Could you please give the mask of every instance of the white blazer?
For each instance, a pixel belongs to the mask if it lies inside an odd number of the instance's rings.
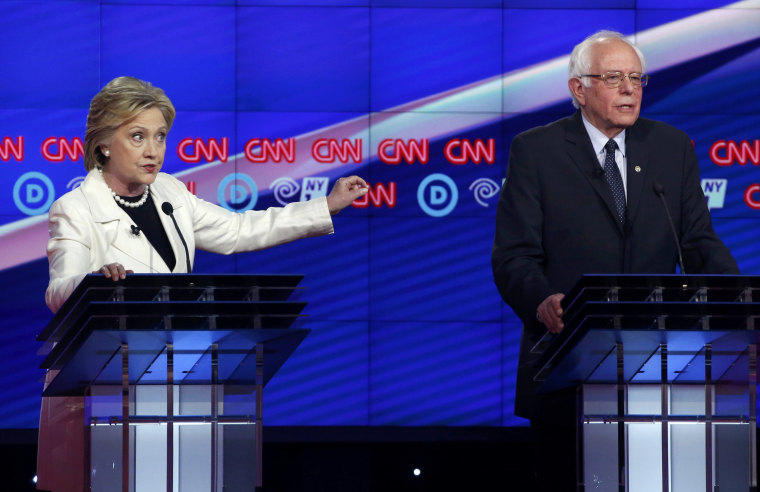
[[[81,186],[67,193],[53,203],[49,213],[49,226],[50,238],[47,245],[50,281],[46,293],[46,303],[53,312],[57,311],[86,274],[99,269],[106,264],[119,263],[136,273],[172,273],[143,233],[135,236],[131,231],[132,219],[114,200],[100,173],[94,170],[89,172]],[[332,233],[333,226],[326,199],[322,197],[305,202],[295,202],[281,208],[275,207],[262,211],[233,212],[198,198],[188,191],[182,182],[167,174],[159,173],[151,189],[152,198],[177,260],[173,273],[187,273],[185,250],[171,218],[160,209],[163,202],[171,203],[177,223],[188,246],[191,266],[194,261],[195,249],[227,254],[262,249],[302,238]]]

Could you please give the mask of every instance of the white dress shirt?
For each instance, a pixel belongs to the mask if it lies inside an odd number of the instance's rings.
[[[591,141],[593,147],[599,161],[601,167],[603,168],[606,155],[605,146],[610,139],[589,122],[586,118],[582,116],[583,122]],[[623,187],[627,196],[627,169],[626,162],[625,129],[612,139],[617,143],[618,147],[615,153],[615,160],[618,166],[623,182]]]

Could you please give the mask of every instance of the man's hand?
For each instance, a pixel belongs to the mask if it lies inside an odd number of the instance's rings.
[[[566,295],[559,293],[547,297],[539,306],[536,313],[537,319],[545,325],[550,332],[555,333],[561,332],[564,327],[564,324],[561,318],[563,311],[561,307],[561,301]]]

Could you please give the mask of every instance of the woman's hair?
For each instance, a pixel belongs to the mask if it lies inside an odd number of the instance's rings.
[[[148,82],[132,77],[119,77],[112,80],[97,93],[91,102],[88,115],[84,145],[84,164],[87,171],[105,166],[107,159],[102,153],[100,146],[111,139],[117,128],[135,118],[143,111],[154,107],[160,110],[165,120],[167,127],[171,128],[176,112],[171,102],[162,89],[153,86]]]
[[[591,81],[581,76],[588,73],[591,68],[592,61],[591,56],[591,50],[596,43],[609,39],[617,39],[627,44],[634,50],[640,61],[642,72],[646,72],[646,61],[644,56],[640,49],[630,41],[622,33],[606,30],[601,30],[589,36],[583,41],[575,46],[570,56],[568,71],[568,79],[579,78],[584,86],[590,87]],[[580,108],[580,104],[571,91],[572,100],[573,104],[576,108]]]

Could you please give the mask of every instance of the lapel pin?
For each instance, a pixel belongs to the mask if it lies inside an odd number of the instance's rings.
[[[634,169],[637,173],[641,172],[641,167],[637,165]]]

